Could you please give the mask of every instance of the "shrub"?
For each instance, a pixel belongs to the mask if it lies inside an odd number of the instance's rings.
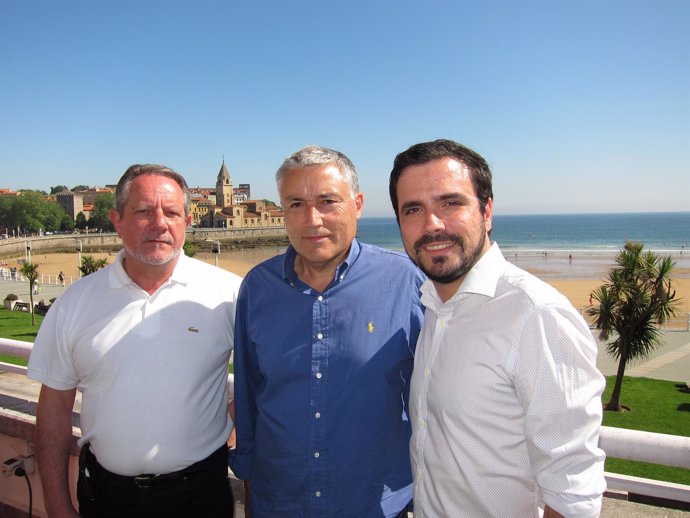
[[[5,300],[12,301],[16,301],[20,298],[15,294],[13,293],[9,293],[5,298]]]

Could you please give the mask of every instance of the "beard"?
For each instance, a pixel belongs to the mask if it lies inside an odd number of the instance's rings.
[[[426,276],[433,281],[444,284],[449,284],[465,276],[483,255],[485,244],[488,238],[487,232],[484,230],[476,243],[465,242],[458,235],[443,233],[423,236],[414,243],[414,253],[413,260]],[[431,258],[430,262],[422,260],[423,246],[446,241],[453,242],[459,249],[459,253],[451,248],[448,254]]]
[[[172,248],[168,251],[164,252],[160,245],[156,245],[152,251],[146,252],[140,247],[136,248],[125,245],[126,252],[134,258],[148,265],[155,266],[166,264],[174,259],[179,255],[181,248],[176,249]],[[171,247],[173,243],[171,239],[169,243]]]

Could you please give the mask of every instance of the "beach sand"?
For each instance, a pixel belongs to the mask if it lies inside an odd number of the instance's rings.
[[[566,296],[576,308],[581,309],[589,306],[589,295],[591,291],[602,284],[612,263],[613,255],[586,254],[581,252],[571,260],[566,256],[551,255],[545,260],[541,255],[510,257],[508,259],[552,285]],[[44,282],[56,284],[56,277],[61,270],[65,273],[67,284],[78,279],[78,259],[76,253],[55,253],[51,254],[35,254],[31,260],[39,265],[39,274],[44,275]],[[284,247],[269,247],[271,248],[249,249],[220,253],[218,259],[218,266],[243,276],[255,265],[284,251]],[[690,313],[690,267],[686,266],[685,257],[676,269],[675,283],[678,297],[682,298],[681,305],[681,312]],[[216,257],[213,253],[201,252],[194,257],[210,264],[215,264]],[[92,253],[95,258],[105,258],[110,262],[114,261],[115,253]],[[2,259],[0,263],[6,267],[19,265],[18,259]]]

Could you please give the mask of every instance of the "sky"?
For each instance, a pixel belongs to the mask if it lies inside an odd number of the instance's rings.
[[[279,200],[273,176],[285,157],[307,144],[320,144],[346,153],[356,165],[365,199],[364,216],[392,216],[387,181],[395,155],[416,143],[445,137],[461,142],[484,156],[494,172],[494,214],[529,214],[690,211],[690,3],[686,0],[255,0],[249,1],[181,0],[0,0],[0,188],[49,190],[52,185],[113,185],[132,163],[162,163],[183,174],[191,187],[212,186],[224,159],[235,184],[251,183],[253,198]]]

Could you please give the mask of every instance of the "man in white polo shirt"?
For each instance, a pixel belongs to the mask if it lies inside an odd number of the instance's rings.
[[[124,245],[113,264],[80,280],[57,299],[40,328],[29,363],[28,376],[43,383],[37,409],[38,459],[49,517],[77,517],[68,489],[67,464],[72,434],[72,410],[77,388],[82,392],[80,473],[78,485],[79,515],[86,517],[231,517],[233,502],[227,479],[227,440],[232,427],[227,410],[227,368],[232,347],[236,295],[241,281],[239,277],[181,254],[189,221],[189,193],[185,180],[171,169],[157,165],[134,165],[125,172],[116,189],[116,206],[110,217]]]

